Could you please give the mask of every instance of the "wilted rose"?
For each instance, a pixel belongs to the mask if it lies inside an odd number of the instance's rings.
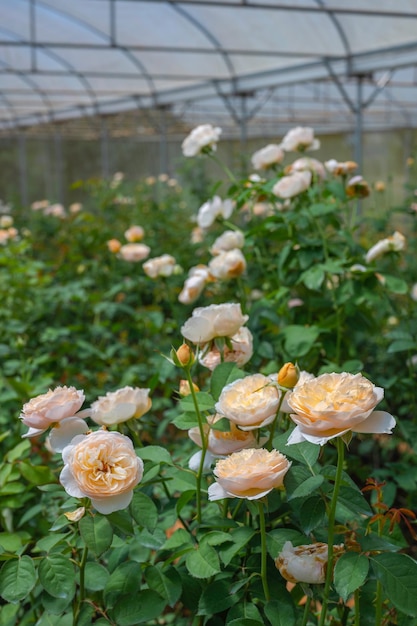
[[[364,433],[390,433],[395,425],[395,419],[388,413],[384,411],[374,411],[375,406],[383,399],[384,390],[371,382],[360,374],[340,373],[326,373],[307,381],[303,384],[297,384],[289,396],[288,401],[291,411],[290,417],[297,425],[289,439],[288,444],[298,443],[305,440],[322,445],[331,439],[342,435],[350,431]]]
[[[108,514],[126,508],[131,502],[134,487],[139,483],[143,475],[143,462],[135,453],[131,439],[115,431],[100,430],[84,435],[78,435],[63,451],[62,456],[65,465],[60,475],[59,479],[69,496],[77,498],[90,498],[93,506],[99,513]]]
[[[211,346],[209,350],[199,352],[198,358],[201,365],[213,371],[221,362],[234,362],[238,367],[242,367],[251,359],[253,352],[253,339],[252,334],[248,328],[243,325],[237,333],[230,338],[231,347],[225,344],[222,353],[216,345]]]
[[[135,388],[126,386],[113,392],[107,392],[105,396],[100,396],[91,406],[91,418],[98,424],[108,426],[119,424],[133,418],[138,419],[147,412],[151,408],[152,402],[149,396],[150,389],[146,388]]]
[[[29,427],[29,431],[23,436],[28,437],[35,436],[45,431],[49,428],[69,418],[73,418],[81,408],[85,398],[84,392],[73,387],[60,386],[34,398],[24,404],[20,418],[25,425]]]
[[[368,183],[364,180],[362,176],[358,175],[358,176],[353,177],[347,182],[346,189],[346,195],[350,198],[363,198],[369,196],[371,190]]]
[[[243,430],[251,430],[263,427],[271,423],[274,419],[278,409],[280,397],[280,392],[277,387],[271,384],[270,378],[261,374],[254,374],[235,381],[229,384],[224,387],[215,406],[217,412],[225,416]]]
[[[192,313],[192,317],[187,320],[181,329],[182,336],[197,345],[204,344],[217,337],[233,337],[248,319],[248,315],[243,315],[240,304],[234,303],[225,303],[223,304],[215,304],[204,307],[197,307]]]
[[[182,151],[184,156],[191,157],[198,155],[205,149],[216,150],[217,146],[222,130],[221,128],[213,126],[209,124],[203,124],[205,125],[200,125],[193,129],[189,135],[182,141]]]
[[[326,576],[328,557],[328,544],[319,542],[307,545],[302,545],[294,547],[290,541],[286,541],[281,552],[275,561],[276,566],[284,578],[288,581],[295,583],[321,584],[325,582]],[[343,544],[333,546],[334,555],[339,557],[344,550]]]
[[[137,262],[141,261],[145,259],[149,256],[150,252],[150,247],[144,244],[138,243],[129,243],[122,246],[119,251],[119,255],[123,260],[131,262]]]
[[[263,448],[258,449],[250,448],[233,453],[226,458],[218,461],[214,470],[216,482],[209,486],[208,493],[210,501],[231,497],[244,498],[251,500],[258,499],[268,494],[273,489],[282,488],[284,477],[291,465],[286,457],[276,450],[269,451]]]
[[[286,151],[296,151],[315,150],[320,147],[320,141],[314,138],[314,130],[309,127],[300,127],[300,126],[292,129],[285,135],[281,143],[281,147]]]
[[[330,159],[324,163],[325,167],[331,174],[338,175],[345,175],[353,173],[357,169],[358,165],[357,163],[353,161],[339,162],[335,159]]]
[[[268,144],[268,145],[254,153],[251,158],[252,165],[256,170],[263,169],[267,169],[274,165],[282,162],[284,158],[284,152],[280,145],[274,144]]]
[[[272,193],[278,197],[284,199],[291,198],[299,194],[308,189],[311,183],[312,177],[311,171],[306,170],[304,171],[297,171],[287,176],[283,176],[272,188]]]

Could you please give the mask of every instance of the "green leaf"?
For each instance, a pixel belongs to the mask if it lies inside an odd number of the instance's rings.
[[[169,606],[173,607],[180,598],[182,591],[182,583],[181,578],[174,567],[169,567],[162,570],[163,564],[159,562],[158,566],[151,565],[146,569],[145,574],[146,581],[150,589],[152,589],[160,595],[166,602]]]
[[[230,594],[230,588],[229,583],[223,580],[215,581],[204,589],[199,601],[198,610],[198,615],[213,615],[221,612],[229,608],[238,601],[238,596]]]
[[[151,532],[156,528],[158,517],[158,513],[157,508],[152,499],[142,492],[135,492],[130,506],[130,510],[134,519],[138,525],[147,529]]]
[[[337,203],[333,203],[331,204],[313,204],[309,206],[309,211],[314,217],[318,217],[324,215],[334,213],[340,209]]]
[[[214,408],[214,399],[209,393],[205,392],[197,392],[196,397],[197,403],[200,411],[212,411]],[[180,407],[186,412],[190,412],[194,411],[194,401],[191,394],[181,399],[179,403]]]
[[[85,585],[88,590],[95,591],[100,591],[104,589],[109,579],[110,575],[107,569],[102,565],[94,561],[90,561],[86,563],[85,570]]]
[[[230,430],[230,422],[231,421],[224,417],[218,420],[214,423],[210,424],[210,428],[214,430],[217,430],[223,432],[229,432]]]
[[[198,418],[195,412],[189,412],[185,413],[182,413],[174,418],[171,423],[177,428],[181,430],[188,430],[193,427],[198,426]],[[205,418],[203,421],[206,422]]]
[[[32,560],[29,556],[25,555],[20,558],[11,560],[4,564],[0,572],[0,595],[7,602],[16,603],[23,599],[28,595],[35,585],[36,581],[36,574],[34,565]]]
[[[295,626],[296,622],[296,614],[294,605],[290,595],[281,592],[279,600],[270,600],[265,606],[265,613],[272,626]]]
[[[49,467],[43,466],[36,466],[28,462],[23,461],[19,463],[19,469],[23,477],[29,482],[35,485],[41,485],[53,483],[57,483],[56,477]]]
[[[404,294],[408,293],[409,289],[407,282],[404,280],[395,276],[387,275],[383,274],[383,279],[385,280],[384,285],[388,291],[398,294]]]
[[[156,592],[150,589],[146,589],[138,594],[120,597],[116,603],[111,613],[111,617],[118,626],[135,626],[138,624],[148,623],[161,615],[165,607],[165,600],[160,597]]]
[[[191,575],[197,578],[208,578],[219,573],[221,569],[217,552],[214,548],[206,543],[202,542],[198,547],[186,555],[186,565],[188,570]]]
[[[307,354],[314,345],[320,333],[320,328],[313,326],[291,325],[287,325],[281,332],[284,338],[284,347],[289,356],[296,359]]]
[[[417,562],[406,554],[390,553],[382,553],[371,558],[372,568],[377,578],[381,583],[387,597],[398,610],[410,616],[417,617]]]
[[[4,459],[11,463],[15,461],[20,459],[25,456],[25,453],[29,452],[30,448],[31,448],[31,444],[29,439],[25,439],[13,448],[5,455]]]
[[[292,492],[287,490],[287,499],[290,500],[301,497],[305,497],[313,494],[322,484],[325,478],[321,475],[315,475],[308,478],[293,491]]]
[[[326,514],[326,508],[325,503],[321,497],[312,497],[307,499],[303,502],[299,512],[300,525],[301,525],[303,531],[308,535],[313,530],[323,524]]]
[[[140,587],[141,578],[138,575],[138,564],[133,561],[127,561],[120,564],[111,574],[104,588],[104,599],[107,607],[113,607],[120,597],[124,596],[128,596],[132,597],[137,594]]]
[[[372,515],[372,511],[366,499],[363,494],[355,489],[343,485],[340,490],[336,508],[336,518],[340,521],[344,523],[360,517]]]
[[[75,576],[74,567],[66,556],[58,553],[53,553],[44,557],[40,562],[38,573],[40,582],[46,591],[52,596],[58,598],[72,598],[75,592]]]
[[[238,528],[234,529],[230,532],[230,538],[231,544],[226,546],[222,545],[218,551],[221,559],[223,563],[227,566],[238,552],[251,540],[255,533],[251,528],[243,526]]]
[[[103,516],[98,514],[93,517],[84,517],[80,520],[79,525],[80,532],[86,546],[92,551],[95,556],[99,556],[109,549],[111,545],[113,537],[113,531],[110,522]]]
[[[174,465],[170,454],[167,449],[159,446],[151,445],[149,446],[145,446],[141,448],[137,449],[137,453],[140,458],[145,461],[147,460],[152,461],[158,463],[164,463],[170,465]]]
[[[299,281],[303,283],[308,289],[315,290],[319,290],[323,283],[325,278],[325,272],[321,265],[313,265],[313,266],[304,271],[300,276]]]
[[[274,438],[274,447],[287,456],[298,461],[312,469],[318,458],[320,453],[320,447],[307,441],[299,443],[296,445],[286,445],[292,429]]]
[[[225,362],[218,365],[214,370],[211,377],[210,389],[213,398],[216,402],[218,400],[223,389],[227,385],[246,376],[246,373],[238,368],[235,363],[229,362]]]
[[[260,622],[260,621],[249,618],[237,618],[227,622],[227,626],[264,626],[264,621]]]
[[[241,600],[241,601],[236,604],[232,606],[227,615],[227,620],[226,622],[227,626],[234,621],[236,625],[238,620],[249,619],[253,620],[262,624],[264,623],[260,612],[256,605],[251,602]],[[231,593],[235,593],[235,585],[231,589]],[[244,584],[246,585],[249,579],[245,579]]]
[[[347,552],[337,560],[334,572],[334,585],[337,591],[345,603],[352,592],[363,585],[367,577],[369,568],[369,559],[364,555],[352,552]]]
[[[387,353],[393,353],[412,350],[416,350],[416,342],[413,340],[400,339],[394,341],[388,346]]]

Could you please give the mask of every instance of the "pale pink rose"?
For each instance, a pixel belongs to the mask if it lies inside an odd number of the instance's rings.
[[[272,188],[272,193],[278,197],[284,199],[291,198],[301,193],[309,188],[312,179],[312,175],[310,171],[303,171],[299,172],[295,172],[287,176],[283,176]]]
[[[222,131],[222,129],[218,127],[214,127],[209,124],[205,124],[196,127],[191,132],[184,140],[182,143],[182,151],[184,156],[191,157],[198,155],[205,149],[215,151]]]
[[[234,336],[230,338],[231,349],[225,343],[223,350],[223,356],[218,348],[214,345],[207,351],[199,352],[198,359],[201,365],[213,371],[222,361],[227,362],[234,362],[238,367],[242,367],[251,359],[253,352],[253,339],[252,334],[249,329],[243,326]]]
[[[401,251],[405,249],[406,243],[406,239],[403,234],[396,230],[393,235],[383,239],[379,241],[370,248],[366,254],[365,257],[366,262],[369,263],[373,261],[373,260],[389,251]]]
[[[5,244],[9,241],[10,237],[8,230],[9,229],[0,229],[0,245],[7,245]]]
[[[228,457],[217,462],[214,471],[216,482],[209,486],[208,495],[211,501],[230,497],[245,498],[249,500],[259,499],[274,489],[282,488],[284,478],[291,465],[285,456],[276,450],[269,451],[263,448],[250,448],[233,453]]]
[[[184,324],[181,329],[182,336],[195,344],[199,345],[204,344],[217,337],[231,337],[236,334],[241,327],[247,322],[248,316],[242,314],[240,303],[225,303],[223,304],[215,304],[204,307],[199,307],[193,310],[192,315]]]
[[[216,195],[200,207],[197,216],[197,223],[200,228],[209,228],[219,216],[227,220],[231,215],[233,211],[234,205],[233,201],[229,199],[223,200],[218,196]]]
[[[309,171],[316,175],[320,180],[326,179],[326,171],[323,163],[316,159],[309,157],[301,157],[295,161],[285,169],[286,173],[289,173],[305,171]]]
[[[285,135],[281,143],[281,147],[287,152],[296,151],[315,150],[319,148],[320,144],[319,140],[314,138],[314,130],[309,127],[300,127],[300,126],[292,129]]]
[[[271,383],[271,378],[260,374],[255,374],[246,376],[227,385],[223,389],[215,406],[217,413],[225,416],[232,422],[239,426],[243,430],[251,430],[263,427],[273,422],[276,416],[279,404],[281,394],[277,387]]]
[[[241,249],[244,245],[244,235],[242,231],[234,230],[227,230],[215,240],[210,250],[212,255],[217,255],[223,253],[221,252],[229,251],[233,249]]]
[[[275,560],[276,567],[287,581],[294,583],[321,584],[325,583],[328,558],[328,544],[319,542],[307,545],[302,545],[294,547],[290,541],[284,543],[281,553]],[[334,555],[339,556],[344,550],[343,544],[333,546],[333,551]]]
[[[150,389],[126,386],[113,392],[107,392],[105,396],[100,396],[91,406],[91,417],[93,421],[100,425],[109,426],[115,425],[126,421],[133,418],[138,419],[147,412],[151,408],[152,402],[149,396]]]
[[[330,159],[324,163],[325,167],[331,174],[338,175],[345,175],[353,173],[357,169],[358,165],[357,163],[353,161],[339,162],[335,159]]]
[[[119,255],[123,260],[131,262],[137,262],[141,261],[145,259],[149,256],[151,250],[149,246],[139,243],[129,243],[122,246],[119,251]]]
[[[35,436],[45,431],[52,426],[68,418],[76,416],[84,401],[85,397],[84,392],[73,387],[60,386],[34,398],[24,404],[20,418],[25,425],[29,427],[29,432],[23,436],[28,437]]]
[[[276,164],[280,164],[284,158],[284,151],[279,145],[275,144],[269,144],[261,149],[257,151],[252,155],[251,160],[253,168],[257,170],[263,169],[267,169]]]
[[[60,475],[59,480],[68,494],[75,498],[90,498],[92,504],[97,511],[103,514],[108,514],[126,508],[131,502],[134,487],[139,483],[143,475],[143,462],[135,453],[132,442],[129,438],[115,431],[100,430],[84,435],[77,435],[62,452],[64,467]]]
[[[124,233],[124,235],[127,241],[131,243],[140,242],[144,238],[145,232],[142,226],[136,225],[131,225]]]
[[[167,277],[172,275],[176,271],[178,267],[176,261],[174,257],[168,254],[163,255],[150,259],[143,264],[143,269],[146,274],[151,278],[157,278],[158,276]]]
[[[204,289],[209,278],[208,266],[201,265],[200,266],[196,266],[190,269],[189,274],[177,299],[183,304],[191,304],[200,296]]]
[[[396,423],[392,415],[384,411],[374,411],[375,406],[383,399],[384,390],[376,386],[360,374],[344,373],[326,373],[296,386],[288,397],[288,401],[291,411],[290,417],[297,424],[288,441],[288,445],[307,440],[313,443],[323,445],[331,439],[341,436],[350,431],[361,433],[385,433],[390,434]]]
[[[211,276],[219,280],[228,280],[242,275],[246,269],[246,261],[243,254],[240,249],[232,249],[234,250],[225,251],[214,257],[209,263],[208,268]]]

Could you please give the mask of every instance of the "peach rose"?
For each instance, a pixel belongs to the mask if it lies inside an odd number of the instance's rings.
[[[275,488],[282,488],[284,477],[291,465],[285,456],[276,450],[269,451],[263,448],[258,449],[250,448],[233,453],[226,458],[218,461],[214,470],[216,482],[209,486],[208,495],[211,501],[230,497],[245,498],[251,500],[258,499],[266,495]]]
[[[151,408],[152,402],[149,396],[150,389],[135,388],[127,386],[113,392],[109,392],[104,396],[100,396],[91,406],[91,418],[98,424],[108,426],[119,424],[133,418],[139,418],[147,412]]]
[[[223,252],[243,247],[244,243],[244,235],[241,231],[233,230],[227,230],[216,239],[211,248],[210,251],[212,255],[217,255]]]
[[[175,258],[172,255],[166,254],[161,255],[161,256],[150,259],[143,264],[143,269],[146,275],[152,278],[156,278],[159,276],[167,277],[172,275],[176,270],[178,266],[177,266]]]
[[[251,160],[253,168],[257,170],[263,169],[267,169],[271,167],[276,164],[280,164],[283,160],[285,155],[282,147],[276,144],[269,144],[261,149],[257,151],[252,155]]]
[[[286,541],[281,552],[275,561],[276,566],[282,575],[286,580],[294,583],[301,582],[311,584],[322,584],[325,582],[328,558],[328,544],[319,542],[307,545],[302,545],[294,547],[290,541]],[[335,556],[339,556],[344,550],[343,544],[333,546]]]
[[[237,333],[230,338],[231,348],[225,345],[223,349],[223,356],[218,348],[214,345],[210,350],[199,352],[198,359],[201,365],[213,371],[222,361],[236,363],[238,367],[241,367],[249,361],[253,353],[253,339],[252,334],[249,329],[243,326]]]
[[[270,378],[260,374],[254,374],[235,381],[225,386],[222,391],[218,401],[215,406],[217,412],[225,416],[231,421],[236,424],[243,430],[251,430],[263,427],[271,423],[274,419],[278,409],[280,397],[280,392],[275,385],[271,384]]]
[[[272,193],[278,197],[284,199],[291,198],[299,194],[308,189],[311,183],[312,177],[311,171],[306,170],[304,171],[296,171],[288,176],[284,176],[273,186]]]
[[[113,253],[117,253],[119,252],[122,245],[120,241],[114,238],[109,240],[108,239],[107,244],[108,250]]]
[[[193,129],[190,134],[186,137],[182,143],[182,147],[183,155],[187,157],[192,157],[198,155],[204,150],[216,150],[222,129],[219,127],[214,127],[208,123],[203,125],[200,125]]]
[[[384,389],[375,386],[367,379],[360,374],[340,373],[326,373],[307,381],[303,384],[297,384],[289,396],[288,401],[291,411],[290,417],[297,424],[288,441],[288,445],[307,440],[313,443],[323,445],[331,439],[342,435],[350,431],[364,433],[390,433],[395,425],[395,418],[385,411],[374,411],[375,406],[383,399]]]
[[[131,225],[124,233],[124,235],[127,241],[131,243],[143,241],[141,240],[144,238],[145,232],[142,226],[136,225]]]
[[[119,255],[123,260],[131,262],[137,262],[141,261],[145,259],[149,256],[150,252],[150,247],[144,244],[138,243],[129,243],[122,246],[119,250]]]
[[[60,386],[34,398],[24,404],[20,418],[25,425],[29,427],[29,431],[23,436],[26,437],[36,436],[65,419],[74,417],[82,406],[85,398],[84,392],[73,387]]]
[[[309,127],[300,127],[300,126],[292,129],[285,135],[281,143],[281,147],[286,151],[296,151],[315,150],[320,147],[320,141],[314,138],[314,130]]]
[[[240,249],[236,248],[231,250],[225,251],[214,257],[209,263],[208,268],[211,276],[219,280],[228,280],[232,278],[235,278],[243,274],[246,269],[246,261],[244,256]]]
[[[183,288],[180,293],[177,300],[183,304],[190,304],[197,300],[203,291],[209,278],[209,274],[208,267],[204,265],[199,265],[190,269],[187,279],[185,280]]]
[[[125,508],[130,504],[134,487],[141,481],[143,474],[143,462],[135,453],[131,439],[115,431],[100,430],[86,435],[78,435],[62,452],[64,467],[60,474],[59,480],[68,494],[76,498],[90,498],[93,506],[99,513],[108,514]]]
[[[217,337],[233,337],[248,319],[248,315],[243,315],[240,304],[234,303],[225,303],[223,304],[215,304],[204,307],[197,307],[192,313],[192,317],[187,320],[181,329],[182,336],[197,345],[204,344]]]

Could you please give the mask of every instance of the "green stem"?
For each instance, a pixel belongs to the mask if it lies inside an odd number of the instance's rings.
[[[355,615],[355,619],[354,626],[360,626],[360,616],[359,597],[359,589],[356,589],[354,593],[354,597]]]
[[[260,530],[261,538],[261,576],[265,598],[268,603],[270,599],[270,595],[268,586],[267,575],[267,557],[266,538],[265,517],[263,503],[264,502],[258,501],[259,517]]]
[[[333,575],[334,561],[334,545],[335,521],[337,501],[341,483],[344,460],[344,443],[342,438],[338,437],[336,440],[338,456],[337,466],[335,479],[329,515],[328,542],[328,559],[325,584],[323,595],[322,606],[320,617],[319,626],[324,626],[326,618],[329,600],[330,589]]]
[[[197,522],[200,523],[202,518],[201,513],[201,504],[202,500],[201,487],[204,464],[207,448],[207,438],[204,430],[203,419],[199,408],[195,390],[191,375],[190,369],[186,366],[185,370],[195,410],[197,416],[198,424],[202,445],[202,452],[199,466],[196,478],[196,496],[197,518]]]
[[[84,602],[85,596],[85,567],[87,562],[88,552],[88,548],[86,545],[83,550],[82,556],[79,565],[80,580],[79,585],[79,599],[74,609],[73,622],[73,626],[76,626],[78,623],[78,619],[82,603]]]
[[[287,391],[285,389],[281,394],[275,417],[271,425],[270,431],[270,435],[267,443],[266,446],[269,451],[271,451],[273,444],[273,439],[278,421],[278,419],[280,411],[285,395]]]
[[[306,626],[308,622],[309,615],[311,602],[311,597],[309,596],[307,596],[305,605],[304,609],[303,618],[301,626]]]
[[[382,586],[380,581],[378,580],[376,584],[376,589],[375,612],[375,624],[376,626],[380,626],[382,623]]]
[[[210,152],[209,155],[212,160],[216,162],[216,163],[227,175],[232,182],[236,184],[238,182],[236,178],[229,168],[212,152]]]

